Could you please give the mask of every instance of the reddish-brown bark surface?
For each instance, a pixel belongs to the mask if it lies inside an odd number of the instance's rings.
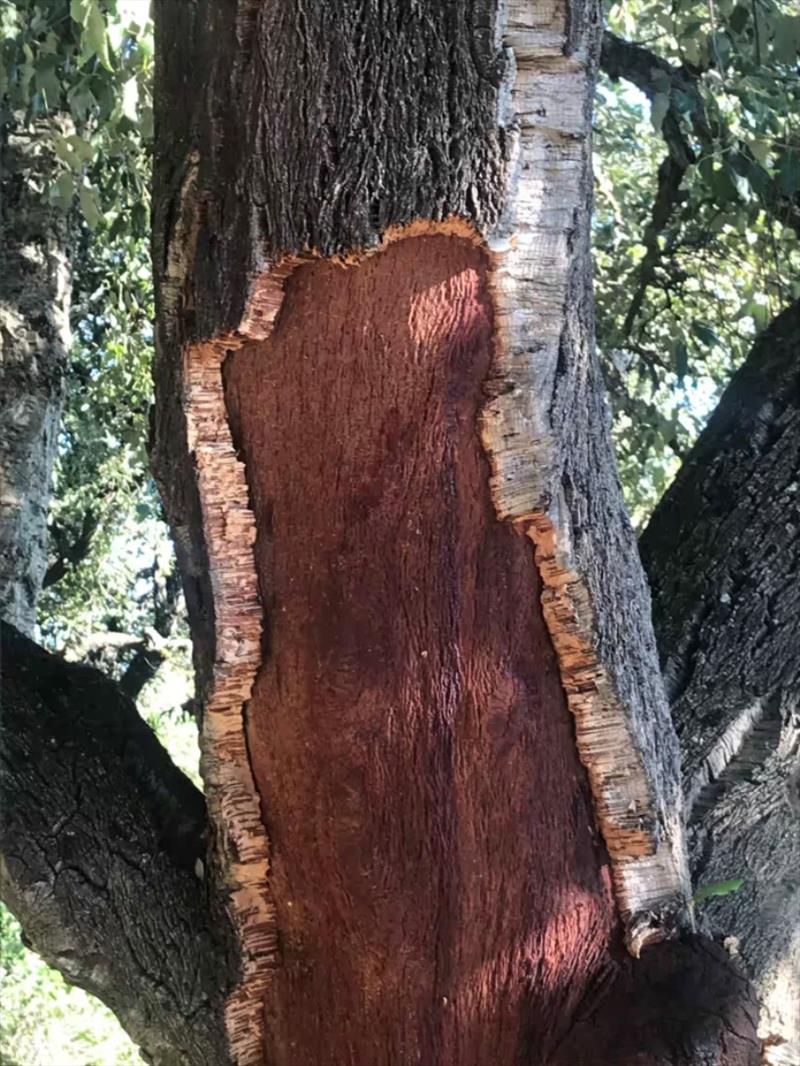
[[[224,372],[233,435],[245,461],[258,533],[256,557],[267,621],[264,660],[247,713],[248,740],[271,847],[271,890],[277,913],[280,959],[265,1007],[269,1061],[279,1066],[322,1066],[327,1063],[516,1063],[527,1054],[546,1059],[607,955],[616,917],[570,718],[540,606],[540,584],[529,541],[495,516],[476,422],[493,353],[485,254],[464,238],[428,236],[402,240],[353,267],[322,260],[301,266],[289,277],[282,309],[269,340],[247,345],[230,357]]]

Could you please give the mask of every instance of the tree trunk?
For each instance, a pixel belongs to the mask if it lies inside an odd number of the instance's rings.
[[[212,871],[237,931],[242,971],[225,1009],[231,1052],[239,1064],[412,1063],[756,1063],[749,991],[720,950],[691,938],[677,743],[660,679],[646,588],[616,477],[593,338],[588,254],[589,116],[601,22],[594,3],[464,1],[403,4],[334,0],[324,5],[158,1],[154,252],[159,314],[154,460],[176,537],[192,623],[203,704],[203,769],[214,836]]]
[[[56,170],[48,137],[56,130],[62,133],[66,120],[59,117],[27,126],[9,116],[0,126],[0,396],[0,616],[29,634],[33,630],[37,600],[47,565],[47,514],[61,412],[67,356],[70,343],[69,312],[71,280],[67,248],[67,223],[63,211],[50,205],[45,191]]]
[[[800,302],[782,313],[760,339],[724,394],[717,409],[642,537],[642,556],[652,584],[654,617],[666,682],[682,750],[693,876],[698,885],[740,878],[745,882],[736,893],[716,899],[707,906],[713,925],[737,941],[739,953],[763,1000],[762,1032],[769,1045],[770,1063],[800,1063],[800,611],[797,604],[800,567]]]

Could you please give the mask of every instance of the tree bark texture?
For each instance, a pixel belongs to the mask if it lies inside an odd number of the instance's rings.
[[[673,484],[657,508],[641,541],[642,556],[651,582],[655,625],[668,691],[682,748],[693,878],[698,885],[740,878],[745,882],[736,893],[712,900],[707,906],[710,921],[738,942],[738,951],[764,1002],[762,1033],[769,1042],[771,1063],[800,1062],[800,613],[797,600],[800,555],[800,304],[794,303],[760,336],[744,366],[739,370]]]
[[[47,565],[47,514],[63,397],[66,364],[70,341],[69,312],[71,285],[66,218],[61,210],[50,205],[45,190],[56,172],[48,135],[61,130],[67,120],[58,117],[29,126],[10,118],[0,128],[0,400],[0,616],[29,634],[35,623],[36,604]]]
[[[203,796],[173,764],[132,703],[102,673],[52,656],[9,626],[2,624],[2,713],[0,727],[0,895],[19,920],[32,947],[71,982],[95,994],[112,1009],[149,1062],[163,1066],[222,1066],[229,1061],[223,1024],[223,1001],[232,971],[226,921],[214,911],[198,862],[204,853],[206,816]]]
[[[240,1064],[567,1062],[611,1061],[755,1063],[747,989],[725,960],[691,939],[677,744],[661,682],[646,587],[616,476],[593,338],[588,253],[589,117],[601,22],[595,4],[480,0],[401,4],[343,0],[323,5],[160,1],[156,6],[157,52],[154,252],[158,310],[154,462],[177,541],[193,629],[203,705],[203,770],[214,837],[212,867],[237,931],[242,967],[225,1013],[232,1054]],[[666,972],[680,973],[679,959],[719,978],[731,994],[683,1006],[681,1026],[652,1021],[652,988],[668,1003]],[[642,1003],[621,1061],[603,1003]]]

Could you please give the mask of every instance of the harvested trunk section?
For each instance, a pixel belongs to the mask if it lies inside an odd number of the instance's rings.
[[[323,6],[161,2],[157,6],[159,114],[170,114],[170,127],[157,130],[155,240],[159,311],[155,461],[185,573],[204,708],[204,771],[216,841],[214,867],[240,935],[244,974],[227,1012],[234,1053],[242,1063],[326,1056],[357,1063],[380,1046],[403,1062],[424,1051],[486,1058],[485,1024],[508,1061],[550,1053],[575,1016],[575,998],[560,999],[566,952],[576,946],[574,992],[606,974],[621,943],[604,894],[603,846],[593,843],[579,770],[563,744],[572,722],[611,866],[618,910],[631,952],[676,933],[689,921],[676,740],[660,681],[646,589],[619,491],[592,334],[588,257],[589,114],[600,27],[597,5],[509,1],[427,2],[402,8],[337,0]],[[587,911],[564,917],[556,902],[569,880],[588,894]],[[504,714],[515,741],[508,753],[487,723]],[[208,91],[192,96],[184,88],[196,70],[208,71]],[[227,426],[220,371],[223,364],[235,446]],[[402,937],[388,915],[408,915]],[[406,520],[416,513],[422,533],[414,538]],[[351,1014],[329,1008],[340,992]]]
[[[281,961],[265,997],[267,1061],[290,1066],[350,1062],[515,1062],[531,1053],[547,1062],[604,955],[615,922],[610,888],[556,662],[539,605],[540,585],[530,544],[512,525],[496,522],[476,420],[491,362],[492,314],[486,284],[488,258],[466,239],[440,235],[400,240],[355,267],[322,262],[299,266],[287,281],[283,304],[270,339],[244,346],[225,365],[226,394],[235,437],[246,467],[257,531],[256,560],[266,617],[265,658],[246,713],[248,744],[271,846],[270,888],[281,938]]]

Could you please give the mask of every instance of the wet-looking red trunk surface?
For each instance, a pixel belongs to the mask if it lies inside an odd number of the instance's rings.
[[[266,616],[265,657],[247,713],[247,735],[271,851],[271,892],[276,906],[280,956],[265,1007],[268,1061],[274,1066],[502,1065],[547,1058],[606,953],[614,917],[608,881],[556,662],[541,612],[539,580],[529,540],[495,517],[477,421],[492,360],[492,316],[485,254],[465,238],[440,234],[402,239],[353,267],[320,260],[298,267],[288,279],[283,304],[270,339],[240,348],[225,364],[226,401],[236,444],[245,463],[258,532],[256,559]]]

